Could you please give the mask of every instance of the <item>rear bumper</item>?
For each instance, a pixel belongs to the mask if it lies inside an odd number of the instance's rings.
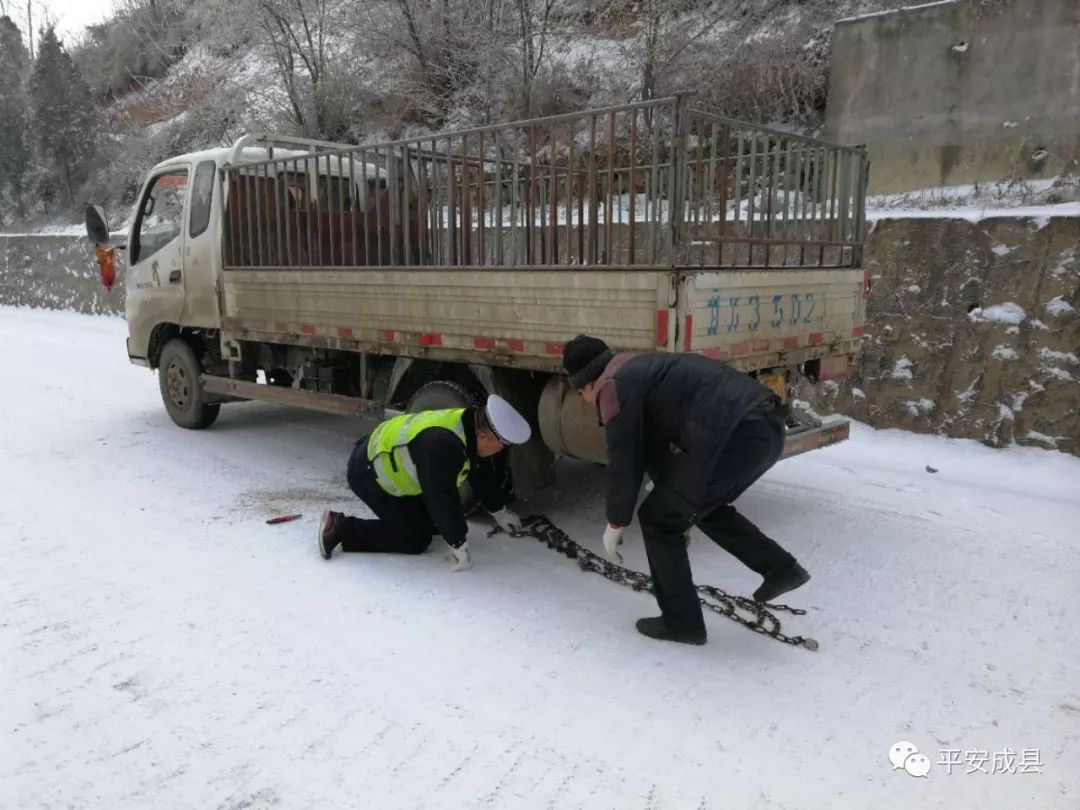
[[[786,435],[782,458],[787,458],[809,451],[822,448],[848,439],[850,431],[850,421],[841,417],[830,417],[823,420],[819,426],[801,427],[793,429],[789,429]]]

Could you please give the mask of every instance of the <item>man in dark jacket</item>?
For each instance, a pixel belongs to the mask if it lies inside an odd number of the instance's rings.
[[[476,496],[506,532],[521,528],[521,519],[506,507],[505,495],[490,464],[484,463],[510,444],[525,444],[532,433],[526,420],[503,399],[492,395],[484,408],[438,410],[404,414],[385,421],[357,443],[349,459],[347,474],[348,486],[378,517],[367,520],[328,510],[319,527],[318,544],[322,558],[329,560],[336,546],[347,552],[388,552],[419,554],[428,548],[434,534],[440,534],[450,547],[449,560],[452,571],[463,571],[472,566],[467,540],[467,525],[459,488],[468,480]]]
[[[618,563],[623,530],[631,521],[645,472],[655,484],[638,511],[656,597],[662,616],[638,620],[637,630],[653,638],[702,645],[707,633],[688,561],[687,534],[693,524],[765,580],[753,597],[765,603],[808,582],[810,576],[793,557],[730,504],[780,458],[784,441],[784,409],[775,394],[747,375],[724,364],[691,354],[614,354],[603,340],[581,335],[565,344],[563,363],[571,386],[597,407],[600,423],[605,427],[608,451],[606,552]]]

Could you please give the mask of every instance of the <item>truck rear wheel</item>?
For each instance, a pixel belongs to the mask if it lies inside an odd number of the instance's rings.
[[[408,401],[407,412],[457,408],[473,408],[481,406],[484,402],[484,396],[478,383],[474,387],[478,390],[472,390],[460,383],[442,380],[427,383],[419,388]],[[513,488],[506,459],[507,454],[503,453],[494,458],[477,460],[477,464],[488,465],[493,469],[495,480],[500,481],[504,494],[508,497]],[[467,515],[476,514],[482,506],[473,494],[470,484],[466,482],[460,490],[463,505]]]
[[[203,429],[208,427],[217,419],[220,409],[220,403],[206,403],[201,381],[201,366],[192,348],[181,339],[175,338],[166,344],[160,355],[159,368],[159,386],[165,407],[175,424],[188,429]]]

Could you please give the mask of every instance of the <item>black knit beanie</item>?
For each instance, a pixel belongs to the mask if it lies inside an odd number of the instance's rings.
[[[614,353],[603,340],[585,335],[579,335],[565,344],[563,355],[563,365],[569,376],[569,384],[572,389],[579,390],[600,377],[608,363],[614,357]]]

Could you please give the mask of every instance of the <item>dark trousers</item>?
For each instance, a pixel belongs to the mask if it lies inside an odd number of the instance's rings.
[[[377,515],[377,520],[343,516],[341,532],[342,539],[341,550],[348,552],[375,552],[419,554],[428,548],[436,531],[429,513],[420,496],[396,497],[389,494],[379,486],[366,458],[366,440],[362,440],[356,447],[349,460],[347,478],[350,489]]]
[[[696,525],[711,539],[755,572],[764,575],[774,568],[792,563],[795,559],[730,504],[774,464],[782,453],[784,438],[783,426],[780,421],[755,415],[739,423],[718,458],[705,488],[705,502],[696,513],[690,515],[660,480],[642,504],[639,515],[656,597],[666,624],[670,627],[704,630],[702,608],[693,582],[684,535],[691,525]]]

